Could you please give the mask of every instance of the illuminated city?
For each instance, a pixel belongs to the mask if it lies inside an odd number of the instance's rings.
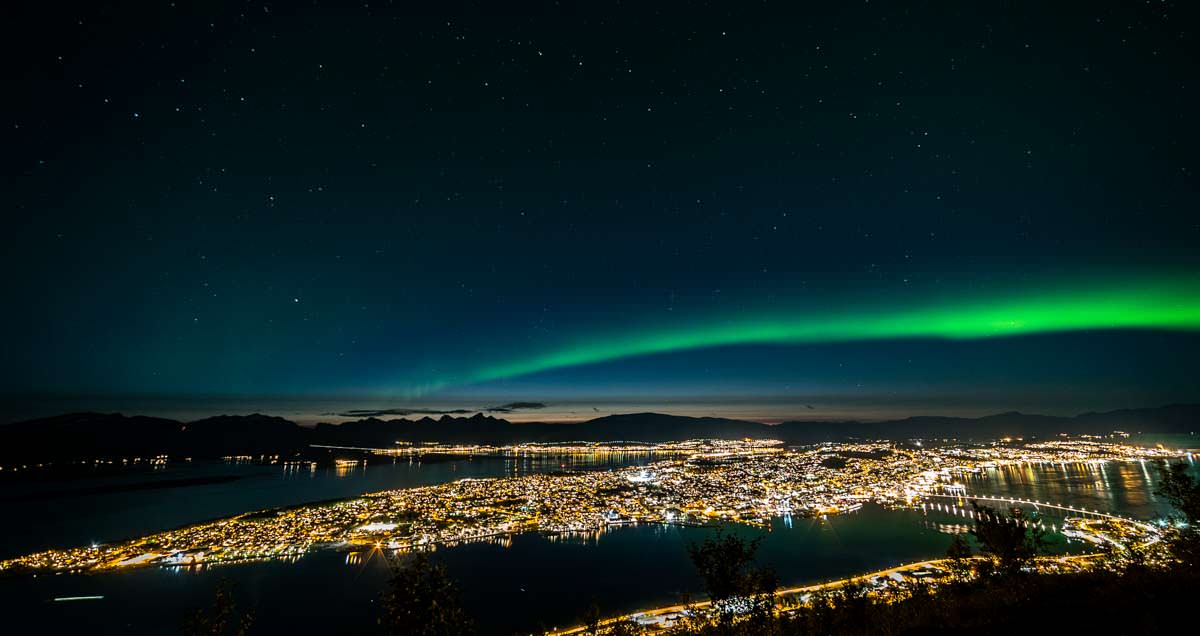
[[[0,562],[0,571],[102,571],[148,566],[198,566],[262,559],[290,559],[318,549],[403,551],[526,533],[588,533],[623,524],[701,524],[716,522],[760,525],[777,516],[824,516],[853,511],[868,502],[888,507],[926,506],[940,496],[962,496],[957,477],[989,466],[1148,461],[1180,457],[1182,452],[1090,440],[976,445],[899,445],[888,443],[834,443],[793,450],[771,440],[720,441],[701,440],[666,445],[660,450],[682,456],[618,470],[535,475],[494,479],[465,479],[435,486],[372,493],[333,503],[254,512],[119,543],[48,551]],[[508,449],[477,447],[476,451],[530,453],[533,446]],[[1075,532],[1104,537],[1101,531],[1077,524]],[[597,445],[577,449],[596,453]]]

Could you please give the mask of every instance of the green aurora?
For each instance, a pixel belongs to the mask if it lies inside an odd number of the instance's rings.
[[[1200,330],[1200,277],[1178,276],[1157,279],[1049,289],[1044,288],[1038,293],[1011,293],[985,300],[931,301],[804,311],[766,311],[753,315],[582,337],[544,353],[480,369],[455,383],[477,383],[511,378],[567,367],[598,363],[628,357],[685,350],[738,345],[828,343],[874,340],[931,338],[966,340],[1071,331],[1137,329],[1184,331]]]

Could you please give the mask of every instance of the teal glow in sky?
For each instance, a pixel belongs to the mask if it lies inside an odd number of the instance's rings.
[[[932,302],[847,310],[809,310],[792,313],[777,312],[710,320],[694,325],[683,319],[680,326],[629,332],[616,331],[600,335],[582,334],[570,345],[506,364],[483,367],[467,377],[468,381],[488,381],[635,356],[731,345],[827,343],[913,338],[974,339],[1088,330],[1152,329],[1178,331],[1200,330],[1200,279],[1191,276],[1151,280],[1114,282],[1108,288],[1092,285],[1075,290],[1064,286],[1034,294],[1009,294],[987,301]]]
[[[1200,82],[1195,82],[1195,45],[1167,3],[1120,3],[1087,15],[1049,2],[1019,10],[1002,3],[914,6],[873,3],[751,3],[732,11],[633,4],[515,12],[504,3],[463,9],[432,3],[335,10],[306,4],[255,11],[221,3],[201,11],[96,5],[66,17],[52,6],[30,13],[4,135],[7,235],[0,257],[0,393],[17,405],[38,396],[210,396],[375,399],[374,407],[453,398],[463,405],[599,398],[730,395],[809,399],[822,394],[883,411],[903,400],[963,405],[987,389],[1001,408],[1021,408],[1037,390],[1039,403],[1137,405],[1198,400],[1200,236],[1194,150],[1200,141]]]

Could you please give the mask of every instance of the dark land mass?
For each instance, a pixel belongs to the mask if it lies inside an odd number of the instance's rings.
[[[976,418],[922,416],[881,422],[829,421],[790,421],[775,425],[721,418],[699,418],[650,413],[611,415],[579,423],[516,423],[480,413],[467,417],[373,418],[306,427],[282,418],[258,414],[240,416],[224,415],[188,422],[152,417],[94,413],[74,413],[0,426],[0,466],[18,466],[38,463],[168,455],[175,457],[211,458],[234,455],[316,456],[310,445],[393,447],[397,442],[459,444],[484,443],[488,444],[585,442],[657,442],[701,438],[727,439],[771,438],[794,444],[853,439],[938,439],[989,440],[1003,437],[1048,438],[1063,434],[1108,434],[1114,431],[1162,434],[1191,434],[1200,429],[1200,404],[1182,404],[1154,408],[1130,409],[1065,417],[1012,412]]]

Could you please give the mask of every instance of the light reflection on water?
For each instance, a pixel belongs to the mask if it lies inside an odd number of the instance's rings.
[[[348,632],[374,630],[375,599],[388,580],[387,560],[374,553],[326,552],[311,553],[293,562],[264,562],[180,571],[151,569],[113,575],[41,577],[32,582],[0,581],[0,611],[32,621],[42,630],[114,633],[173,631],[179,616],[209,602],[218,580],[232,579],[246,603],[255,607],[262,620],[255,625],[257,633]],[[544,620],[549,625],[577,622],[594,598],[605,615],[676,602],[684,592],[695,598],[701,588],[687,559],[687,545],[710,535],[708,529],[653,525],[639,525],[573,535],[516,535],[437,549],[435,558],[446,565],[463,589],[463,598],[485,633],[529,632]],[[770,532],[740,526],[730,531],[746,536],[764,536],[758,560],[776,569],[786,586],[815,582],[943,554],[953,534],[966,531],[971,523],[958,505],[940,509],[888,511],[870,504],[857,512],[828,518],[787,517],[773,520]],[[963,476],[968,492],[1056,502],[1144,518],[1166,509],[1151,492],[1157,480],[1154,467],[1138,463],[1016,465]],[[276,466],[270,472],[279,483],[349,484],[355,489],[384,475],[393,482],[412,470],[428,478],[430,470],[442,477],[475,475],[485,470],[502,475],[600,463],[586,458],[534,456],[430,463],[369,463],[339,477],[333,468],[320,468],[313,477],[301,470],[286,474]],[[61,607],[41,602],[47,597],[105,594],[102,606]],[[1056,552],[1082,551],[1087,547],[1056,537]],[[1048,510],[1044,522],[1061,528],[1061,521]]]
[[[1000,494],[1017,498],[1066,503],[1074,506],[1148,519],[1169,513],[1169,505],[1153,493],[1158,484],[1157,469],[1151,462],[1111,462],[1083,463],[1075,463],[1014,465],[988,468],[979,473],[964,475],[963,481],[968,493],[985,494]]]
[[[21,519],[21,523],[0,524],[0,559],[41,550],[119,540],[256,510],[358,496],[365,493],[443,483],[459,479],[516,476],[564,470],[594,470],[644,464],[659,458],[655,453],[640,453],[540,454],[498,457],[494,456],[405,458],[353,455],[343,464],[284,463],[264,464],[235,460],[228,462],[172,462],[153,471],[129,470],[91,480],[85,486],[111,486],[118,489],[111,492],[63,492],[81,485],[68,482],[5,484],[2,492],[6,519]],[[215,483],[198,483],[181,487],[119,489],[149,484],[157,480],[187,480],[221,478]]]

